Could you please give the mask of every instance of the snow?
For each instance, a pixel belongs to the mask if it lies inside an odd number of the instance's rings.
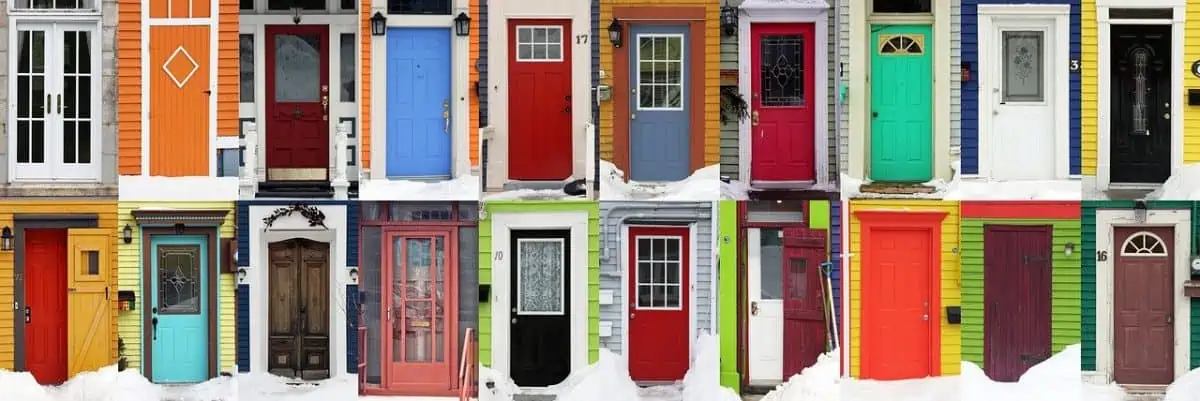
[[[217,177],[195,176],[173,177],[145,176],[129,176],[121,175],[119,179],[118,200],[123,201],[191,201],[195,202],[212,201],[236,201],[239,197],[239,184],[238,177]]]
[[[1172,174],[1164,183],[1161,187],[1147,195],[1145,199],[1158,200],[1200,200],[1200,164],[1187,164],[1175,170]]]
[[[839,369],[838,349],[819,356],[815,364],[804,369],[798,374],[793,376],[787,381],[765,396],[759,401],[789,401],[794,400],[817,401],[839,401],[838,389]]]
[[[1168,389],[1163,401],[1194,401],[1200,398],[1200,367],[1184,375],[1176,380]]]
[[[949,182],[937,178],[923,184],[935,188],[934,192],[903,195],[893,194],[861,193],[860,187],[871,182],[857,179],[846,174],[841,174],[841,191],[843,198],[909,198],[916,199],[969,200],[1052,200],[1077,201],[1082,198],[1082,182],[1078,180],[1016,180],[1010,181],[994,180],[972,177],[962,177],[959,173],[961,169],[960,161],[955,160],[952,166],[953,176]]]
[[[381,179],[361,180],[359,191],[359,199],[364,201],[375,200],[383,201],[387,200],[404,201],[414,200],[431,201],[463,201],[470,200],[474,201],[479,199],[481,184],[480,177],[476,175],[464,174],[449,180],[431,182]]]
[[[483,200],[553,200],[576,199],[585,199],[585,196],[570,196],[561,189],[544,189],[540,190],[526,189],[520,189],[485,195]]]
[[[266,401],[352,401],[357,399],[357,382],[354,376],[346,376],[321,381],[301,382],[264,373],[239,374],[231,377],[221,376],[202,383],[190,385],[159,385],[151,383],[137,371],[132,369],[118,372],[116,366],[112,365],[93,372],[80,373],[61,386],[40,386],[28,372],[11,372],[0,368],[0,387],[3,391],[2,399],[6,401],[225,401],[245,400]]]
[[[716,164],[705,167],[695,171],[691,176],[679,181],[660,183],[647,183],[624,180],[624,172],[608,161],[601,159],[600,200],[605,201],[637,200],[672,201],[713,201],[721,199],[724,187],[720,179],[720,165]],[[729,188],[730,196],[737,196],[738,188]]]

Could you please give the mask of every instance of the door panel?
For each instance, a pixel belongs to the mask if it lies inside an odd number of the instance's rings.
[[[758,181],[815,181],[814,96],[815,54],[814,27],[813,23],[789,24],[768,24],[756,23],[751,25],[751,75],[752,88],[751,105],[753,114],[751,132],[751,179]]]
[[[384,286],[384,299],[389,300],[387,321],[390,327],[384,334],[384,349],[388,359],[386,387],[396,389],[444,391],[453,388],[457,357],[456,350],[457,316],[454,297],[457,292],[454,281],[454,270],[446,251],[450,246],[450,233],[446,231],[397,233],[388,237]]]
[[[1051,357],[1051,295],[1053,242],[1051,226],[989,225],[984,226],[984,371],[993,381],[1016,382],[1029,368]]]
[[[628,355],[629,371],[632,378],[639,381],[673,381],[682,379],[689,366],[691,345],[689,309],[690,284],[689,227],[630,227],[628,248],[629,270],[626,275],[629,281],[628,306]]]
[[[329,312],[329,283],[330,255],[329,244],[305,239],[292,239],[269,244],[269,290],[271,294],[269,306],[269,355],[268,368],[271,374],[308,380],[317,380],[330,377]]]
[[[112,262],[110,247],[112,232],[108,229],[89,229],[68,229],[68,321],[68,378],[82,372],[94,371],[115,362],[113,314],[114,305],[110,300],[110,285]]]
[[[56,385],[67,381],[67,328],[68,322],[67,299],[67,276],[68,270],[67,231],[63,229],[25,229],[24,233],[25,249],[24,306],[28,312],[25,319],[24,343],[26,359],[25,370],[29,371],[41,385]]]
[[[1170,120],[1171,82],[1171,26],[1114,25],[1112,29],[1111,106],[1110,132],[1112,165],[1110,175],[1111,182],[1128,183],[1163,183],[1170,176],[1172,137]]]
[[[783,362],[783,372],[782,377],[787,378],[799,373],[805,368],[814,364],[819,356],[825,352],[826,333],[824,281],[820,273],[821,263],[827,259],[825,231],[805,228],[786,228],[784,232],[784,254],[782,270],[782,293],[784,297]]]
[[[392,177],[414,177],[445,178],[451,175],[451,141],[453,129],[450,113],[451,61],[451,34],[448,28],[392,28],[387,33],[387,86],[387,176]]]
[[[327,180],[329,164],[329,40],[328,25],[281,25],[266,27],[267,43],[267,88],[266,161],[268,180]]]
[[[512,258],[510,277],[512,285],[510,335],[510,375],[517,386],[542,387],[561,383],[571,372],[570,349],[574,346],[584,346],[572,344],[570,325],[570,279],[570,230],[512,230],[510,252]]]
[[[1056,77],[1053,61],[1058,59],[1054,51],[1059,39],[1054,36],[1054,21],[1021,21],[998,22],[999,26],[993,33],[995,40],[990,46],[995,66],[988,72],[994,75],[987,81],[995,84],[983,100],[993,102],[994,110],[990,134],[991,140],[989,152],[993,178],[1011,180],[1055,179],[1056,171],[1056,136],[1065,133],[1057,133],[1054,114]],[[1012,160],[1023,160],[1019,164]]]
[[[152,238],[151,245],[153,252],[151,256],[151,297],[153,325],[152,338],[152,381],[156,383],[188,383],[201,382],[208,379],[209,333],[209,315],[208,304],[210,285],[206,279],[210,267],[208,259],[207,238],[202,236],[157,236]]]
[[[747,242],[748,246],[747,263],[748,325],[748,375],[751,384],[773,385],[785,380],[783,375],[784,325],[782,271],[784,263],[783,230],[775,228],[752,228],[747,230]]]
[[[931,270],[939,265],[930,256],[938,253],[932,229],[919,227],[905,228],[877,228],[867,224],[863,229],[869,232],[864,248],[862,272],[862,337],[861,376],[865,379],[888,380],[909,379],[935,375],[936,355],[940,351],[932,348],[933,338],[937,333],[935,326],[938,322],[930,309],[930,299],[937,294],[930,284]]]
[[[1174,295],[1176,291],[1174,283],[1174,230],[1169,227],[1114,227],[1114,234],[1114,286],[1113,291],[1114,381],[1121,384],[1169,384],[1175,379],[1174,362]]]
[[[676,181],[690,176],[690,111],[686,106],[691,95],[688,81],[690,65],[688,61],[688,29],[687,25],[673,26],[655,26],[632,24],[630,31],[630,72],[629,76],[631,92],[630,141],[630,181]]]
[[[569,20],[526,20],[510,19],[508,25],[509,79],[508,120],[508,180],[563,180],[573,174],[573,123],[572,114],[571,25]]]
[[[876,181],[899,182],[925,182],[932,179],[933,118],[933,79],[931,46],[934,42],[931,27],[927,25],[872,25],[872,42],[870,88],[871,121],[870,126],[870,178]]]

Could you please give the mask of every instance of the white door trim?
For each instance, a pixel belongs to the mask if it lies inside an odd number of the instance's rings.
[[[1113,309],[1114,305],[1114,259],[1119,247],[1114,245],[1114,227],[1174,227],[1174,275],[1173,280],[1174,306],[1174,371],[1176,379],[1189,372],[1191,338],[1190,299],[1183,295],[1182,283],[1190,279],[1191,231],[1191,212],[1185,209],[1167,210],[1147,210],[1144,223],[1139,223],[1135,218],[1135,212],[1130,209],[1117,210],[1097,210],[1096,215],[1096,248],[1098,252],[1107,252],[1109,256],[1102,261],[1097,258],[1096,303],[1096,370],[1106,383],[1113,382],[1114,358]],[[1124,384],[1140,384],[1136,383],[1119,383]]]
[[[751,95],[754,72],[750,66],[751,54],[751,25],[757,23],[812,23],[814,27],[814,86],[813,91],[814,107],[814,140],[815,186],[824,187],[829,185],[828,159],[829,115],[829,74],[830,66],[828,58],[828,40],[829,14],[828,4],[822,7],[818,4],[802,7],[781,5],[780,3],[755,4],[764,2],[751,0],[741,5],[740,10],[738,37],[738,70],[739,74],[738,91],[744,96]],[[738,168],[740,181],[751,183],[750,169],[752,158],[751,122],[746,118],[739,122],[739,149]],[[811,184],[800,187],[814,186]],[[780,184],[763,186],[775,186]]]
[[[994,103],[984,98],[989,96],[983,88],[999,87],[1001,77],[994,75],[1000,60],[993,60],[1000,38],[993,38],[994,30],[1014,20],[1023,21],[1032,19],[1031,26],[1044,26],[1054,39],[1054,43],[1047,43],[1046,48],[1054,53],[1046,59],[1047,77],[1054,83],[1052,88],[1054,121],[1054,167],[1056,180],[1070,178],[1069,167],[1069,81],[1070,34],[1069,27],[1070,5],[1048,5],[1021,4],[1017,5],[978,5],[978,32],[979,98],[978,104],[979,134],[978,142],[980,175],[992,178],[994,165],[1002,162],[993,159],[994,144],[993,119]]]
[[[1099,52],[1098,57],[1098,86],[1097,113],[1098,118],[1097,169],[1097,186],[1099,190],[1107,190],[1112,186],[1110,174],[1111,165],[1110,132],[1111,121],[1108,117],[1110,107],[1111,85],[1111,26],[1125,24],[1152,25],[1171,25],[1171,58],[1168,69],[1171,75],[1171,85],[1172,91],[1170,105],[1172,138],[1171,143],[1171,170],[1173,171],[1182,166],[1184,157],[1183,100],[1184,77],[1182,69],[1176,67],[1185,60],[1184,52],[1186,13],[1186,3],[1182,0],[1100,0],[1096,7]],[[1156,8],[1171,7],[1173,11],[1173,20],[1113,20],[1109,18],[1109,8]],[[1156,188],[1161,184],[1139,183],[1119,183],[1120,187],[1133,187]]]
[[[491,306],[492,354],[492,368],[509,378],[510,370],[510,331],[511,285],[509,281],[511,257],[504,256],[510,248],[511,230],[542,229],[570,229],[570,307],[570,356],[572,372],[587,366],[589,346],[588,335],[588,268],[588,230],[589,214],[585,211],[569,212],[501,212],[492,214],[492,266],[491,270],[492,292]]]
[[[698,300],[696,292],[697,288],[697,245],[698,227],[696,223],[691,223],[686,226],[672,225],[638,224],[624,224],[621,228],[620,256],[622,305],[621,310],[622,333],[621,338],[621,355],[627,367],[629,362],[629,340],[630,336],[629,315],[629,307],[634,301],[631,297],[631,292],[629,286],[629,274],[630,258],[628,246],[633,239],[630,235],[630,227],[639,227],[688,228],[689,243],[681,245],[688,247],[689,256],[686,262],[688,269],[688,306],[689,310],[688,333],[689,342],[688,346],[690,359],[695,357],[695,344],[697,337]]]

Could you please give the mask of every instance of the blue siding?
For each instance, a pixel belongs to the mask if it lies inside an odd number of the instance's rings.
[[[238,201],[236,204],[236,213],[235,217],[236,227],[236,233],[241,233],[241,235],[236,235],[238,257],[237,264],[240,267],[250,267],[249,230],[249,201]]]
[[[358,349],[359,299],[358,285],[346,285],[346,297],[347,325],[346,329],[347,337],[347,373],[357,373],[357,366],[359,362],[357,353]],[[351,246],[351,248],[357,248],[357,246]]]
[[[347,256],[346,267],[358,267],[360,249],[359,242],[360,228],[359,223],[360,207],[358,202],[350,202],[346,204],[346,228],[347,232],[346,237],[347,248],[346,252]]]
[[[298,202],[294,200],[245,200],[237,202],[237,232],[244,234],[238,236],[239,257],[238,266],[249,266],[250,253],[249,238],[249,221],[249,206],[267,206],[284,207]],[[341,205],[346,207],[347,225],[347,238],[346,267],[357,267],[358,257],[358,250],[357,246],[358,238],[358,210],[356,201],[326,200],[307,200],[300,203],[312,206],[318,206]]]
[[[841,306],[841,260],[842,232],[841,209],[841,201],[835,200],[830,202],[830,255],[832,264],[831,273],[831,290],[833,294],[834,304],[835,320],[839,322]]]
[[[241,284],[237,285],[236,304],[236,362],[239,372],[249,372],[250,368],[250,310],[249,312],[250,290],[249,285]]]
[[[979,97],[978,78],[980,69],[978,65],[978,25],[977,4],[1067,4],[1071,5],[1070,26],[1070,59],[1081,59],[1081,49],[1080,0],[962,0],[961,55],[962,62],[971,64],[971,80],[962,84],[961,97],[962,174],[979,174],[978,115],[978,105]],[[1080,112],[1081,80],[1079,72],[1071,72],[1069,84],[1069,144],[1070,174],[1075,175],[1081,174],[1081,116]]]

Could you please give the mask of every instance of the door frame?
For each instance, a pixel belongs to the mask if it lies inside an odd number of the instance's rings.
[[[752,48],[751,25],[758,23],[810,23],[814,25],[814,83],[813,93],[814,105],[814,143],[815,183],[796,185],[784,182],[776,183],[761,182],[756,185],[763,188],[776,187],[788,188],[825,187],[829,185],[829,88],[830,82],[828,66],[829,40],[821,40],[828,37],[829,21],[829,5],[822,0],[800,4],[765,4],[761,2],[745,3],[739,6],[738,31],[738,67],[738,90],[742,95],[750,94],[755,72],[750,64]],[[749,184],[752,155],[751,122],[743,118],[738,125],[738,175]]]
[[[1114,243],[1114,227],[1173,227],[1174,231],[1174,298],[1174,374],[1177,379],[1188,372],[1191,355],[1191,344],[1190,300],[1179,289],[1184,282],[1190,279],[1191,251],[1191,213],[1188,209],[1146,210],[1144,221],[1138,222],[1135,211],[1130,209],[1105,209],[1096,211],[1096,222],[1097,226],[1095,244],[1097,252],[1107,252],[1110,256],[1096,262],[1096,367],[1095,372],[1083,372],[1084,380],[1095,383],[1106,384],[1112,382],[1114,371],[1114,353],[1113,312],[1115,303],[1114,294],[1114,254],[1119,246]]]
[[[989,46],[988,43],[999,43],[999,38],[993,38],[996,29],[1011,25],[1016,21],[1028,18],[1036,18],[1037,22],[1024,25],[1042,27],[1055,38],[1054,43],[1046,43],[1045,48],[1053,52],[1053,56],[1044,60],[1047,78],[1052,77],[1053,86],[1050,92],[1054,97],[1051,105],[1054,123],[1054,179],[1069,179],[1069,90],[1070,28],[1069,21],[1071,6],[1067,4],[982,5],[978,6],[978,48],[979,66],[990,66],[986,68],[979,68],[979,88],[999,87],[998,60],[994,60],[996,52],[1002,49],[1001,45]],[[978,135],[979,155],[979,176],[991,177],[995,169],[992,151],[996,149],[994,145],[995,138],[993,120],[994,102],[982,100],[984,90],[980,89],[980,98],[977,102],[979,125]]]
[[[685,225],[657,224],[624,224],[621,228],[620,248],[621,294],[624,301],[621,310],[621,322],[623,330],[621,337],[622,357],[627,367],[629,362],[629,341],[630,337],[629,312],[629,306],[631,299],[629,284],[630,274],[630,260],[628,246],[633,238],[630,234],[631,228],[663,228],[678,229],[682,228],[688,231],[688,242],[682,245],[687,246],[688,256],[686,261],[688,292],[688,342],[689,358],[695,358],[695,341],[697,337],[698,324],[697,273],[697,244],[698,223],[692,222]]]
[[[220,289],[218,272],[219,268],[218,247],[217,241],[219,226],[186,226],[180,229],[157,226],[147,226],[139,224],[139,246],[141,250],[140,273],[142,299],[141,304],[142,352],[141,357],[142,374],[149,378],[153,375],[153,342],[146,340],[153,338],[153,332],[150,313],[145,312],[153,307],[150,296],[154,274],[151,268],[154,255],[152,241],[155,236],[191,235],[204,237],[208,247],[207,256],[208,266],[204,266],[208,271],[204,278],[209,282],[206,300],[209,311],[206,323],[208,327],[208,367],[207,372],[210,379],[216,377],[218,373],[219,348],[218,325],[219,318],[218,295]]]
[[[1096,172],[1098,189],[1103,191],[1114,188],[1154,189],[1162,185],[1155,183],[1112,183],[1110,171],[1112,167],[1111,148],[1111,121],[1109,116],[1111,89],[1111,25],[1169,25],[1171,29],[1171,62],[1167,65],[1177,65],[1186,59],[1184,50],[1186,17],[1186,0],[1097,0],[1096,15],[1098,26],[1098,46],[1097,111],[1098,127],[1097,160]],[[1184,115],[1183,103],[1184,81],[1183,70],[1179,68],[1167,68],[1170,72],[1172,92],[1170,101],[1171,125],[1171,163],[1170,167],[1172,171],[1182,166],[1184,159]],[[1109,14],[1110,8],[1173,8],[1173,19],[1110,19]]]
[[[508,376],[510,367],[510,327],[512,292],[510,257],[505,257],[504,252],[509,250],[512,239],[511,230],[570,230],[570,280],[569,287],[570,295],[569,316],[571,329],[570,342],[570,358],[572,371],[588,366],[589,345],[588,308],[591,301],[588,288],[589,255],[588,234],[589,214],[585,211],[558,212],[503,212],[492,215],[492,267],[491,271],[492,291],[491,309],[492,351],[492,368]]]
[[[391,225],[381,226],[380,238],[383,242],[380,249],[386,253],[381,260],[383,268],[380,272],[380,284],[386,288],[393,282],[384,278],[394,279],[389,261],[393,259],[394,251],[391,239],[395,237],[406,238],[440,235],[445,235],[443,247],[445,253],[443,261],[447,264],[443,268],[445,290],[443,309],[450,312],[441,315],[446,323],[443,332],[444,350],[448,352],[446,362],[450,371],[444,372],[450,377],[457,377],[457,365],[451,361],[459,357],[458,320],[460,302],[458,288],[459,271],[458,236],[458,226],[443,223],[439,225],[426,225],[419,224]],[[390,385],[390,379],[395,362],[389,359],[380,363],[381,381],[380,388],[395,391],[401,390],[418,391],[421,386],[409,383],[397,389]],[[392,341],[385,341],[394,337],[384,334],[385,320],[381,320],[380,331],[381,350],[387,355],[391,355]],[[384,300],[395,295],[391,290],[381,289],[380,293]],[[459,387],[452,379],[446,388],[447,392]]]

